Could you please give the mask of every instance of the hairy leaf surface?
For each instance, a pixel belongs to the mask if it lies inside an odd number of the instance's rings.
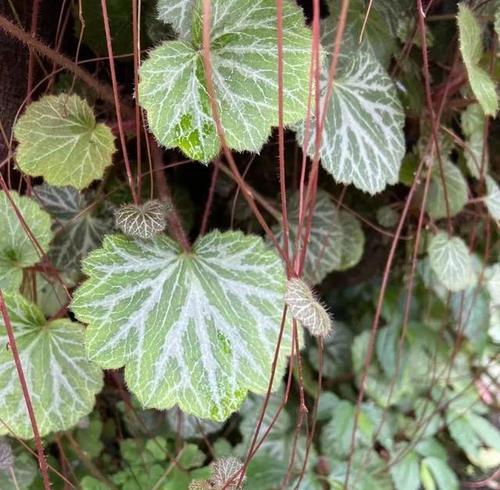
[[[35,102],[30,104],[15,126],[14,134],[19,143],[17,151],[17,164],[24,173],[35,177],[42,176],[49,184],[61,186],[70,185],[80,189],[87,187],[93,180],[102,178],[104,171],[112,162],[112,156],[115,151],[114,137],[109,127],[101,123],[97,123],[93,111],[86,101],[75,95],[62,94],[58,96],[46,96]]]
[[[212,0],[211,5],[211,58],[216,100],[227,143],[233,150],[258,152],[270,135],[272,126],[278,125],[278,61],[276,19],[276,5],[274,0]],[[199,35],[190,40],[179,40],[166,42],[154,49],[141,67],[140,100],[147,113],[150,128],[160,143],[169,148],[178,147],[190,158],[207,163],[218,155],[220,147],[205,85],[205,76],[201,43]],[[289,0],[285,0],[283,7],[284,124],[295,124],[305,116],[307,102],[311,41],[310,30],[306,27],[301,9]],[[160,4],[160,15],[178,15],[185,9],[201,9],[201,1],[194,8],[189,1],[183,6],[180,2]],[[198,10],[193,15],[193,31],[202,32],[202,13]]]
[[[183,253],[177,244],[167,237],[161,236],[146,242],[115,235],[106,237],[102,248],[92,253],[84,262],[84,271],[90,278],[74,295],[73,309],[80,320],[89,323],[86,333],[86,343],[90,358],[105,368],[113,369],[125,366],[125,376],[129,387],[145,407],[169,408],[176,404],[187,413],[206,419],[224,420],[240,406],[248,391],[263,393],[267,390],[273,357],[283,312],[284,274],[280,259],[259,238],[236,232],[213,232],[197,240],[192,253]],[[279,360],[278,372],[282,372],[290,347],[291,338],[287,329]]]
[[[61,319],[48,322],[37,306],[27,301],[19,293],[6,293],[4,297],[32,402],[39,431],[42,436],[51,432],[69,429],[92,410],[95,402],[95,396],[102,387],[102,372],[97,366],[90,363],[85,355],[83,326],[65,319]],[[17,437],[28,439],[33,437],[32,430],[11,350],[5,348],[8,342],[3,320],[0,316],[0,407],[0,419],[7,424]],[[4,425],[0,423],[0,434],[10,433]]]
[[[5,192],[0,192],[0,288],[4,290],[18,290],[22,281],[22,269],[36,264],[41,259],[40,254],[22,224]],[[32,234],[42,250],[46,251],[53,236],[51,229],[51,223],[50,216],[40,208],[38,204],[29,198],[19,195],[12,190],[10,196]]]

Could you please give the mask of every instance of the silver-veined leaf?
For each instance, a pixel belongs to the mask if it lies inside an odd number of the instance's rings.
[[[97,366],[89,362],[85,354],[83,326],[66,319],[47,321],[37,306],[29,302],[17,293],[6,293],[4,296],[32,403],[39,431],[42,436],[54,431],[67,430],[76,424],[79,419],[91,411],[95,402],[95,396],[102,387],[102,372]],[[4,322],[0,316],[0,406],[0,418],[7,426],[0,424],[0,434],[8,434],[8,426],[17,437],[28,439],[34,437],[11,350],[4,347],[8,344]]]
[[[80,264],[82,259],[86,257],[88,253],[99,246],[105,234],[113,230],[113,218],[111,207],[108,203],[96,206],[92,203],[93,197],[92,193],[83,194],[71,186],[57,187],[45,184],[34,187],[33,196],[54,219],[53,229],[56,235],[49,250],[49,256],[56,267],[64,273],[66,279],[72,282],[77,280],[80,274]]]
[[[471,175],[476,178],[480,178],[481,172],[486,173],[489,167],[488,155],[483,155],[486,149],[484,145],[485,135],[484,130],[486,118],[480,104],[476,103],[468,106],[461,114],[461,124],[462,130],[466,138],[466,142],[467,146],[464,152],[466,164]]]
[[[485,178],[487,195],[484,197],[484,201],[489,212],[493,219],[500,220],[500,188],[498,184],[491,176],[487,175]]]
[[[459,168],[447,160],[443,160],[443,172],[445,185],[443,187],[443,180],[438,162],[435,162],[432,172],[431,182],[429,187],[426,206],[426,210],[433,219],[439,219],[447,217],[447,212],[449,208],[449,216],[454,216],[460,212],[467,202],[468,196],[467,192],[468,188],[467,183]],[[446,204],[446,197],[448,199],[448,209]]]
[[[467,246],[461,238],[457,237],[450,237],[444,232],[439,232],[431,239],[428,249],[431,267],[443,285],[449,290],[454,292],[463,290],[473,282],[474,276],[471,257]]]
[[[318,190],[317,197],[305,259],[303,274],[304,280],[311,284],[318,284],[331,272],[335,270],[342,270],[352,267],[357,264],[362,255],[364,246],[364,234],[359,221],[348,213],[343,211],[339,212],[326,191]],[[295,246],[299,226],[300,204],[298,193],[291,196],[288,203],[289,239],[291,251],[295,250]],[[279,242],[283,244],[284,240],[283,229],[281,225],[275,225],[273,230]],[[305,231],[305,226],[302,226],[302,237]]]
[[[283,313],[285,276],[280,259],[260,238],[236,232],[213,232],[197,240],[191,253],[183,252],[173,240],[163,235],[149,241],[134,240],[121,235],[106,236],[102,249],[95,250],[84,262],[84,272],[90,277],[74,295],[73,310],[80,320],[88,323],[86,342],[89,357],[103,367],[111,369],[124,366],[127,385],[145,407],[169,408],[177,404],[185,412],[205,419],[224,420],[240,406],[248,391],[263,393],[267,391],[273,358]],[[278,372],[282,372],[291,343],[291,335],[285,324],[285,334],[279,358]]]
[[[405,150],[405,144],[403,132],[404,113],[394,84],[371,50],[357,44],[354,40],[345,40],[341,49],[333,93],[328,105],[320,152],[322,166],[339,182],[354,185],[361,190],[374,194],[381,191],[389,184],[395,184],[398,180],[400,167]],[[327,89],[328,69],[331,58],[326,57],[321,74],[321,89],[320,108],[324,107]],[[315,152],[315,122],[312,116],[309,142],[307,153],[312,156]],[[324,33],[322,40],[330,53],[333,36],[333,32],[329,30]],[[298,128],[298,139],[304,147],[305,123]]]
[[[489,75],[479,64],[483,52],[481,28],[471,9],[463,3],[460,3],[457,20],[459,31],[460,51],[469,77],[469,81],[473,92],[486,115],[494,116],[498,109],[498,98],[494,82]]]
[[[22,269],[36,264],[41,259],[40,252],[31,240],[27,230],[25,230],[6,193],[2,191],[0,197],[0,289],[7,290],[17,290],[21,286],[23,274]],[[51,223],[50,216],[41,209],[39,205],[28,197],[21,196],[11,190],[10,196],[36,241],[42,250],[46,251],[53,236],[51,229]]]
[[[193,21],[193,15],[196,5],[196,0],[158,0],[157,7],[157,11],[158,19],[171,25],[178,34],[180,39],[189,39],[191,34],[191,28]]]
[[[19,144],[16,155],[17,164],[23,172],[34,177],[43,176],[47,183],[60,186],[70,185],[80,189],[87,187],[94,180],[102,178],[104,171],[112,162],[112,156],[115,151],[114,137],[109,127],[102,123],[97,123],[93,111],[86,101],[75,95],[62,94],[57,96],[50,95],[30,104],[15,126],[14,135]]]
[[[276,5],[274,0],[211,0],[211,58],[216,101],[227,143],[233,150],[258,152],[271,134],[271,127],[278,125],[278,69],[276,18]],[[193,39],[190,43],[182,40],[166,42],[153,50],[141,67],[140,100],[147,113],[149,127],[161,144],[168,148],[178,147],[190,158],[208,163],[220,152],[220,144],[213,119],[206,87],[201,40]],[[301,9],[290,0],[284,0],[283,8],[284,124],[295,124],[305,116],[307,102],[311,41],[311,34],[305,23]],[[193,13],[193,29],[201,31],[202,16],[200,11]],[[194,9],[201,9],[200,1]]]

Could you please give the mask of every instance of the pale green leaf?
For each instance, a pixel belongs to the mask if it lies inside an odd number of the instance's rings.
[[[491,176],[487,175],[485,178],[486,186],[487,193],[484,199],[487,208],[490,214],[494,220],[500,220],[500,188],[498,184]]]
[[[95,396],[102,388],[102,372],[98,367],[90,363],[85,355],[83,326],[65,319],[61,319],[48,322],[40,310],[17,293],[6,293],[4,296],[32,403],[39,431],[42,436],[55,431],[67,430],[76,424],[82,416],[86,415],[94,408]],[[0,418],[13,432],[17,437],[28,439],[33,437],[32,429],[14,362],[11,350],[6,348],[8,341],[3,320],[0,318],[0,401]],[[0,423],[0,435],[9,433],[8,428]]]
[[[353,184],[360,189],[373,194],[381,191],[389,184],[395,184],[398,180],[399,172],[405,149],[405,144],[403,132],[404,114],[394,84],[382,66],[369,49],[358,46],[356,42],[345,42],[341,49],[333,93],[328,105],[321,147],[319,153],[323,167],[340,183]],[[331,58],[327,57],[322,67],[320,107],[324,107],[327,89],[328,69]],[[312,116],[307,153],[312,157],[315,152],[315,120]],[[332,32],[328,30],[323,37],[323,42],[328,52],[332,52],[331,46]],[[298,128],[298,139],[304,147],[305,123]]]
[[[478,66],[483,52],[481,28],[471,9],[462,2],[459,6],[459,12],[457,16],[457,20],[459,31],[460,49],[464,63],[466,67],[471,87],[473,92],[486,115],[494,116],[498,109],[498,97],[496,91],[495,83],[484,69]]]
[[[89,323],[86,333],[87,350],[91,359],[103,367],[111,369],[125,366],[125,377],[129,388],[145,407],[170,408],[177,403],[184,412],[206,419],[223,420],[239,407],[248,392],[266,393],[284,305],[283,299],[285,278],[281,259],[256,236],[246,236],[239,232],[212,232],[196,241],[192,253],[184,253],[171,238],[161,236],[147,242],[116,235],[106,237],[102,248],[93,252],[84,262],[84,272],[90,277],[74,295],[73,310],[80,320]],[[290,331],[286,327],[278,364],[278,372],[282,372],[291,343]]]
[[[185,413],[178,408],[174,408],[166,411],[165,416],[172,432],[184,439],[199,438],[203,438],[220,430],[223,425],[222,423],[208,420],[204,420]]]
[[[486,118],[480,104],[475,103],[468,106],[461,114],[461,122],[462,130],[466,138],[466,142],[467,146],[464,152],[467,167],[471,175],[476,178],[479,178],[481,174],[481,169],[485,174],[489,169],[488,154],[482,155],[485,151],[484,143],[485,137],[484,129]]]
[[[331,272],[335,270],[343,270],[353,266],[359,261],[363,252],[365,236],[357,219],[345,212],[339,212],[328,194],[322,190],[318,190],[305,259],[303,274],[304,280],[313,285],[318,284]],[[299,229],[300,204],[298,192],[289,198],[288,203],[289,240],[291,251],[294,251]],[[284,243],[283,226],[279,224],[274,226],[273,230],[279,242]],[[304,236],[305,226],[302,226],[302,236]],[[304,222],[307,223],[307,214]]]
[[[40,208],[38,204],[27,197],[21,196],[13,191],[9,192],[12,203],[6,193],[2,191],[0,197],[0,289],[7,290],[17,290],[21,286],[23,274],[22,269],[36,264],[41,258],[40,253],[22,224],[14,209],[13,204],[19,211],[28,228],[43,251],[47,251],[48,246],[53,236],[51,229],[51,223],[50,216]]]
[[[0,488],[5,490],[16,489],[24,489],[29,488],[38,473],[35,461],[29,453],[23,448],[18,446],[13,449],[7,439],[0,438]]]
[[[398,224],[399,220],[399,214],[393,207],[389,206],[383,206],[377,210],[376,218],[378,223],[382,226],[388,228],[393,228]]]
[[[422,466],[429,470],[439,490],[459,490],[459,482],[457,476],[445,461],[441,459],[433,457],[427,457],[422,462]]]
[[[432,175],[427,197],[426,210],[433,219],[439,219],[447,217],[448,209],[450,216],[454,216],[460,212],[467,202],[468,197],[467,190],[467,183],[459,168],[449,161],[445,159],[443,162],[444,186],[438,162],[436,162],[432,171]],[[448,208],[446,204],[446,197],[448,200]]]
[[[431,238],[428,249],[429,257],[431,266],[440,281],[448,290],[456,292],[464,289],[472,283],[474,276],[471,257],[467,246],[461,238],[457,237],[450,237],[444,232],[440,232]]]
[[[420,480],[419,463],[420,459],[414,451],[406,451],[406,454],[395,464],[390,467],[390,473],[395,486],[396,490],[418,490],[420,487]],[[400,444],[395,447],[400,451],[404,449],[405,444]]]
[[[33,196],[55,220],[53,227],[56,235],[49,250],[49,256],[56,267],[64,273],[65,277],[71,281],[76,281],[80,275],[81,260],[101,244],[104,235],[112,230],[113,226],[112,207],[108,204],[95,206],[93,202],[93,194],[82,194],[71,186],[57,187],[44,184],[33,188]]]
[[[491,304],[495,306],[500,306],[500,263],[496,263],[486,269],[484,276],[486,281],[486,287],[488,291],[490,298]]]
[[[211,0],[211,27],[210,31],[212,74],[218,110],[228,146],[238,151],[258,151],[271,135],[271,127],[278,125],[278,60],[276,18],[276,3],[272,0]],[[153,50],[141,67],[140,100],[147,113],[149,127],[161,144],[168,148],[178,147],[190,158],[208,163],[220,152],[220,144],[213,119],[205,82],[204,65],[200,39],[194,39],[189,42],[181,40],[166,42]],[[305,23],[301,9],[290,0],[284,0],[283,10],[284,124],[293,124],[304,118],[308,99],[311,34]],[[199,10],[193,13],[193,29],[201,31],[202,17]],[[172,5],[176,14],[185,7],[176,2]],[[201,9],[200,1],[194,9]]]
[[[115,151],[114,137],[109,127],[102,123],[97,123],[93,111],[86,101],[75,95],[62,94],[58,96],[45,96],[39,100],[30,104],[15,126],[14,135],[19,144],[17,149],[16,160],[19,167],[24,173],[35,177],[42,176],[49,184],[62,186],[70,185],[80,189],[87,187],[93,180],[102,178],[104,171],[112,162],[112,156]]]
[[[157,9],[158,19],[171,25],[178,34],[180,39],[189,39],[191,34],[191,26],[193,22],[193,12],[196,6],[196,0],[158,0]]]

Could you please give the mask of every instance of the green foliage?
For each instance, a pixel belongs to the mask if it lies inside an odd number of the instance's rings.
[[[111,158],[115,151],[114,138],[109,127],[102,123],[97,123],[93,112],[87,102],[76,95],[63,94],[58,96],[47,96],[29,105],[16,124],[14,134],[19,144],[16,155],[19,168],[25,173],[32,176],[43,176],[46,182],[52,185],[63,186],[70,185],[80,189],[87,187],[93,180],[102,178],[104,171],[112,162]]]
[[[169,408],[177,403],[186,412],[203,418],[224,420],[240,406],[248,391],[266,393],[283,308],[284,274],[279,259],[258,237],[246,236],[238,232],[219,233],[213,232],[198,240],[191,253],[182,252],[177,244],[163,236],[149,242],[137,241],[118,235],[106,237],[102,248],[92,253],[84,262],[84,271],[90,278],[75,294],[72,308],[79,319],[89,324],[86,334],[87,351],[91,359],[108,370],[125,366],[127,385],[145,406]],[[288,333],[280,355],[279,372],[283,369],[291,344]]]
[[[214,0],[211,5],[212,11],[210,37],[212,76],[220,119],[228,146],[239,151],[259,151],[270,135],[271,127],[278,124],[278,68],[276,41],[276,6],[273,0]],[[191,35],[185,40],[167,41],[152,51],[141,67],[140,100],[147,113],[150,128],[160,143],[168,148],[179,147],[188,157],[205,163],[215,158],[221,149],[207,94],[200,33],[202,28],[201,2],[184,6],[177,2],[170,13],[160,6],[160,15],[167,18],[171,14],[179,18],[179,9],[183,9],[183,15],[190,15]],[[302,119],[306,110],[311,36],[304,24],[303,12],[289,0],[283,3],[284,124],[293,124]]]
[[[50,226],[50,216],[46,213],[33,201],[12,191],[8,194],[1,190],[0,195],[0,237],[0,288],[4,290],[18,290],[21,285],[23,274],[23,269],[35,265],[42,257],[42,251],[46,251],[53,236]],[[25,226],[31,231],[31,237],[26,233]],[[19,218],[17,212],[21,216],[24,223]]]
[[[457,19],[460,37],[460,49],[464,63],[466,67],[471,87],[473,92],[481,106],[485,114],[494,116],[498,110],[498,98],[494,82],[489,75],[480,65],[480,61],[483,53],[481,28],[471,9],[462,2],[459,6],[459,11]]]
[[[80,418],[91,411],[95,402],[95,395],[102,389],[102,374],[100,369],[89,363],[83,352],[83,327],[66,319],[47,321],[37,306],[27,301],[18,293],[6,293],[4,297],[24,372],[28,389],[30,393],[40,435],[73,427]],[[0,355],[0,418],[5,425],[0,426],[0,434],[13,433],[16,437],[27,438],[33,437],[32,427],[25,408],[23,394],[10,348],[2,348]],[[4,321],[0,317],[0,345],[7,346],[8,342]]]

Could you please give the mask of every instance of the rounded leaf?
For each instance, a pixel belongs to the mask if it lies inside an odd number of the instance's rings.
[[[131,237],[146,239],[150,239],[164,231],[166,227],[166,218],[167,206],[159,201],[155,200],[151,200],[139,205],[131,204],[126,204],[120,207],[115,213],[115,218],[116,226],[125,234]]]

